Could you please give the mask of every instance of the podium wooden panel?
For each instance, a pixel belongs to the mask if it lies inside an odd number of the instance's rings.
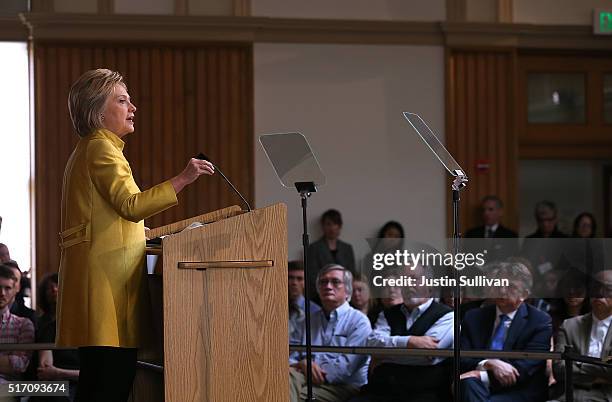
[[[276,204],[256,211],[241,213],[239,207],[228,208],[153,230],[158,235],[180,230],[194,221],[209,222],[203,226],[168,236],[163,239],[161,253],[163,260],[163,354],[165,402],[200,402],[277,401],[288,401],[287,251],[286,205]],[[134,392],[134,400],[139,401],[139,387],[145,387],[137,381]]]

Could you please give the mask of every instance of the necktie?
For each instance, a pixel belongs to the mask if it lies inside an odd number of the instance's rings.
[[[600,323],[599,321],[596,334],[597,338],[597,344],[598,348],[597,352],[597,356],[593,356],[599,358],[601,358],[602,357],[603,345],[606,335],[606,333],[604,325],[601,321]]]
[[[486,227],[485,236],[485,238],[492,238],[493,236],[493,232],[491,228],[490,227]]]
[[[500,315],[500,320],[498,325],[495,330],[492,338],[490,350],[503,350],[504,341],[508,328],[505,323],[510,319],[506,314]]]

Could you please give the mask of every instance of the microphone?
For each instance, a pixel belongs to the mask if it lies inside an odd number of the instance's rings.
[[[218,171],[223,178],[230,186],[233,190],[241,199],[247,207],[248,211],[249,212],[253,211],[249,203],[223,173],[219,167],[212,162],[206,155],[200,152],[195,158],[200,160],[204,160],[209,162],[212,164],[216,171]]]

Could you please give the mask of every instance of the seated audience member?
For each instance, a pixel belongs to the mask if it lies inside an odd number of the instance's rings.
[[[550,201],[541,201],[536,204],[534,215],[537,223],[537,230],[526,238],[565,238],[568,236],[560,231],[557,226],[558,222],[557,209],[556,204]]]
[[[16,316],[9,311],[9,304],[16,293],[16,289],[15,284],[17,280],[12,269],[4,265],[0,265],[0,310],[2,315],[2,319],[0,325],[0,343],[33,343],[35,339],[34,331],[34,327],[31,321],[25,318]],[[31,352],[23,351],[2,351],[0,354],[0,383],[4,383],[21,379],[21,376],[27,368],[30,360]]]
[[[359,276],[359,275],[354,277],[353,282],[353,291],[350,303],[352,307],[360,311],[366,315],[372,310],[374,303],[374,299],[370,297],[370,289],[367,277]]]
[[[382,312],[392,307],[399,305],[403,303],[402,293],[400,287],[385,287],[381,289],[377,289],[377,293],[380,293],[380,297],[375,299],[373,305],[372,309],[367,314],[371,324],[371,328],[375,328],[377,320]]]
[[[73,401],[76,394],[76,389],[79,376],[79,359],[77,350],[39,350],[38,355],[39,359],[37,371],[37,378],[41,381],[69,381],[69,385],[70,397],[31,397],[29,402],[64,402]],[[39,325],[36,336],[36,342],[41,343],[54,343],[56,332],[56,309],[58,293],[58,274],[48,274],[41,282],[38,289],[39,306],[43,314],[40,318]]]
[[[301,261],[290,261],[288,265],[288,290],[289,312],[289,344],[300,344],[301,340],[300,338],[301,334],[300,329],[305,318],[305,302],[304,291],[305,287],[304,280],[304,268]],[[310,307],[311,314],[320,311],[320,306],[311,300]]]
[[[564,243],[552,240],[568,237],[557,228],[558,218],[556,205],[550,201],[541,201],[536,204],[534,215],[537,223],[537,230],[533,233],[525,238],[521,252],[523,256],[530,261],[534,268],[534,278],[539,278],[552,269],[561,269],[560,263],[563,252]]]
[[[432,290],[424,286],[402,287],[403,302],[381,313],[375,329],[368,338],[368,346],[416,349],[445,349],[452,348],[454,315],[451,308],[434,300]],[[376,364],[372,363],[371,374],[367,385],[360,396],[353,398],[350,402],[446,402],[452,399],[450,394],[452,369],[450,359],[421,357],[386,357],[377,359]],[[430,278],[431,272],[429,268],[417,267],[413,270],[406,269],[404,276],[414,278],[419,284],[423,276]]]
[[[558,284],[557,298],[551,300],[550,314],[552,318],[553,336],[556,339],[557,334],[562,323],[567,319],[586,314],[590,312],[590,305],[589,300],[586,295],[587,294],[588,278],[584,273],[574,270],[569,270],[560,280]]]
[[[362,266],[361,270],[362,274],[372,277],[376,271],[374,269],[374,255],[380,253],[393,253],[404,248],[404,230],[401,224],[395,221],[388,221],[380,228],[377,234],[377,237],[368,241],[371,248],[371,251],[366,255],[362,261]]]
[[[528,297],[532,284],[532,276],[528,269],[521,263],[504,263],[495,272],[493,276],[499,278],[508,278],[509,287],[497,287],[491,290],[495,295],[494,304],[467,312],[461,326],[461,350],[528,351],[546,352],[550,350],[552,330],[550,316],[528,304],[522,302]],[[544,401],[547,397],[546,361],[542,360],[512,359],[491,359],[461,358],[461,400],[470,402],[483,401],[516,401],[533,402]]]
[[[595,273],[609,268],[606,262],[606,257],[607,241],[597,237],[597,225],[594,217],[591,213],[583,212],[576,217],[573,225],[572,238],[577,239],[569,242],[569,247],[564,247],[564,259],[568,261],[568,265],[575,267],[587,273],[591,276]]]
[[[27,307],[24,302],[23,295],[20,296],[22,280],[22,273],[18,265],[14,260],[10,260],[3,265],[10,267],[14,274],[17,279],[15,285],[16,293],[13,299],[10,303],[10,311],[11,313],[20,317],[28,318],[33,323],[35,328],[37,327],[37,316],[34,310]]]
[[[548,313],[550,309],[551,297],[557,297],[557,288],[558,282],[563,273],[562,271],[552,270],[548,271],[542,276],[540,276],[534,272],[534,267],[528,259],[522,256],[512,257],[504,261],[506,263],[519,263],[525,266],[530,272],[533,278],[539,278],[539,281],[534,282],[531,293],[541,297],[531,297],[525,301],[527,303],[544,312]]]
[[[352,292],[352,274],[341,265],[331,264],[322,268],[317,276],[317,284],[323,310],[311,316],[311,336],[313,346],[364,346],[371,329],[367,317],[362,313],[348,305]],[[314,353],[312,363],[313,394],[318,402],[343,402],[358,392],[360,387],[366,383],[368,356],[336,353]],[[290,356],[290,400],[294,402],[303,401],[307,395],[306,376],[307,364],[304,353],[293,352]],[[302,325],[302,342],[305,343],[305,331]]]
[[[0,243],[0,264],[6,263],[7,262],[11,260],[10,253],[8,248],[6,244]]]
[[[506,227],[501,224],[501,219],[503,215],[503,203],[499,197],[492,195],[488,195],[483,198],[481,203],[482,225],[473,228],[467,231],[464,238],[489,239],[515,239],[518,237],[517,233]],[[513,240],[496,241],[492,240],[486,242],[487,256],[486,256],[488,262],[499,261],[518,254],[518,242]]]
[[[342,241],[339,239],[343,223],[341,213],[335,209],[331,209],[322,214],[321,221],[323,235],[319,240],[311,244],[308,249],[308,269],[310,288],[310,292],[314,300],[318,302],[317,288],[315,283],[315,279],[321,268],[329,264],[337,264],[342,266],[349,270],[354,276],[355,272],[355,259],[353,249],[351,245]]]
[[[590,300],[592,312],[565,320],[560,328],[555,347],[556,351],[563,352],[568,345],[572,347],[575,353],[600,359],[609,357],[612,353],[612,338],[610,334],[610,324],[612,320],[612,270],[600,271],[595,276],[594,293]],[[606,402],[612,400],[612,369],[591,364],[578,362],[573,362],[573,385],[574,401],[581,401]],[[562,359],[554,363],[555,376],[559,382],[565,379],[565,364]],[[559,400],[565,401],[564,395]]]
[[[573,224],[573,228],[572,237],[579,238],[595,238],[597,228],[595,219],[592,214],[587,212],[583,212],[576,217]]]
[[[404,236],[405,234],[403,226],[397,221],[388,221],[379,229],[375,243],[372,248],[372,253],[387,253],[402,249],[404,244]],[[370,259],[373,257],[370,254]]]

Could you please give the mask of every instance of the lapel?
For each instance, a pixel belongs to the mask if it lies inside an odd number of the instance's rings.
[[[579,352],[582,355],[587,355],[588,353],[590,340],[590,336],[593,323],[592,313],[590,313],[584,316],[583,323],[579,328],[580,334],[579,334],[581,342],[579,346],[580,349]],[[610,342],[609,341],[608,337],[606,337],[606,341]]]
[[[490,347],[491,339],[494,331],[494,327],[496,318],[496,306],[493,304],[482,308],[482,312],[485,318],[479,322],[481,322],[481,330],[479,331],[482,338],[482,349],[489,349]]]
[[[528,312],[527,311],[527,306],[522,302],[508,330],[508,333],[505,340],[503,350],[513,350],[517,339],[521,333],[522,329],[526,325]]]
[[[607,359],[610,355],[610,348],[612,340],[612,324],[611,324],[604,339],[604,341],[602,347],[602,359]]]

